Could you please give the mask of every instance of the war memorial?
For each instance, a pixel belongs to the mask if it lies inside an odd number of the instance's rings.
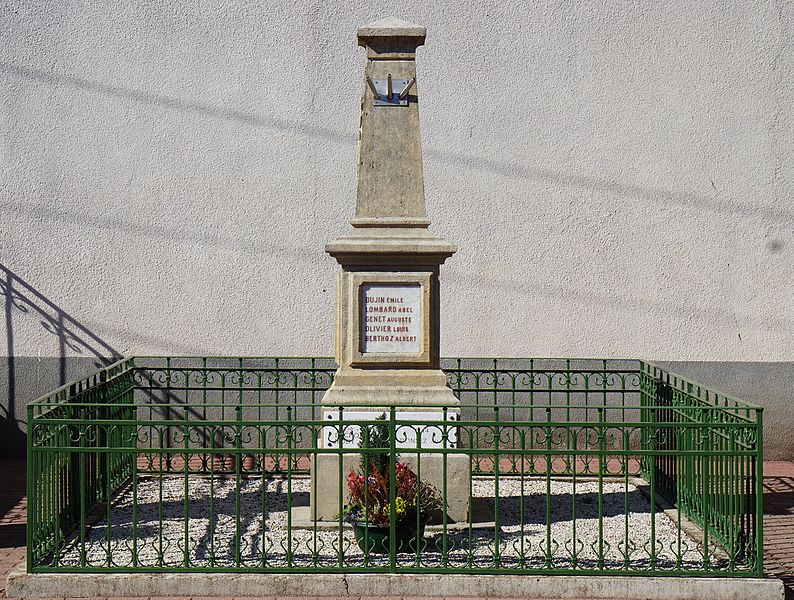
[[[427,37],[424,26],[385,18],[358,28],[357,42],[365,51],[357,154],[355,212],[348,228],[324,246],[338,264],[335,297],[335,358],[132,356],[51,392],[28,406],[28,538],[26,563],[8,577],[8,593],[21,597],[49,596],[66,586],[71,596],[192,595],[397,595],[574,598],[782,598],[782,585],[764,576],[761,470],[763,439],[762,409],[639,359],[443,358],[439,352],[442,267],[467,240],[448,241],[428,227],[420,133],[423,82],[415,54]]]

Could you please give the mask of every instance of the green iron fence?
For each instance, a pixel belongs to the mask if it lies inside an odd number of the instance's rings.
[[[573,359],[445,359],[442,364],[460,407],[393,407],[381,409],[383,433],[376,444],[370,432],[375,414],[363,414],[360,407],[322,408],[321,397],[332,381],[336,366],[327,358],[138,357],[124,360],[38,400],[28,406],[28,569],[32,572],[178,572],[364,572],[541,573],[762,576],[762,409],[713,391],[641,361]],[[361,475],[367,483],[358,531],[342,519],[351,494],[350,479]],[[430,518],[413,509],[428,488],[441,506]],[[360,456],[376,457],[384,469],[377,488],[378,470]],[[398,480],[405,475],[414,483],[407,493]],[[312,501],[312,473],[317,489]]]

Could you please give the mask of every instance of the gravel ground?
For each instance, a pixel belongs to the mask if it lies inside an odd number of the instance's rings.
[[[294,529],[288,536],[287,481],[279,478],[263,479],[243,479],[238,496],[234,479],[211,479],[192,476],[186,486],[185,478],[139,479],[135,504],[131,488],[119,497],[109,512],[99,515],[99,520],[88,529],[85,542],[73,540],[58,558],[59,564],[77,566],[84,552],[86,565],[122,567],[234,567],[239,539],[240,567],[285,568],[289,554],[295,567],[339,566],[339,532]],[[666,514],[657,512],[651,520],[649,501],[632,483],[603,482],[602,527],[599,537],[598,514],[598,483],[578,481],[575,487],[568,481],[552,481],[547,503],[545,479],[524,480],[502,477],[499,482],[499,519],[498,544],[494,528],[450,533],[446,539],[447,558],[442,534],[426,532],[427,546],[418,558],[415,553],[398,554],[398,563],[405,566],[421,566],[584,569],[597,567],[598,548],[603,548],[603,567],[619,570],[649,568],[651,526],[655,529],[657,569],[674,569],[681,554],[680,568],[696,569],[703,565],[702,547],[680,531]],[[341,542],[344,567],[388,565],[388,559],[378,554],[365,557],[355,542],[350,525],[344,524]],[[473,495],[484,499],[495,508],[494,479],[476,479]],[[307,499],[310,482],[306,477],[292,479],[293,502]],[[575,497],[576,521],[571,516]],[[549,545],[551,549],[551,562],[546,561]],[[712,556],[712,565],[720,561]]]

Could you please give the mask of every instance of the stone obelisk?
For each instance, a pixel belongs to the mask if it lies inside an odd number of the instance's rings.
[[[394,406],[409,418],[454,420],[458,402],[439,367],[439,266],[457,250],[454,245],[430,233],[425,203],[419,123],[420,92],[416,77],[416,48],[425,42],[425,27],[389,17],[360,27],[357,32],[358,44],[367,50],[362,94],[357,159],[356,212],[349,231],[326,245],[326,251],[340,263],[336,289],[336,332],[335,356],[339,367],[332,385],[322,399],[324,420],[339,420],[339,406],[350,419],[371,419]],[[338,457],[326,453],[314,473],[313,510],[319,519],[333,519],[338,510]],[[422,471],[430,480],[439,478],[441,455],[422,454]],[[458,521],[466,518],[466,492],[463,499],[449,497],[448,514]],[[468,456],[450,455],[444,459],[446,473],[468,467]]]

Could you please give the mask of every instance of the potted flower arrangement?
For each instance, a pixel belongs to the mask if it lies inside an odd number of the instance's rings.
[[[397,460],[395,466],[394,515],[391,514],[390,487],[390,460],[388,452],[362,453],[359,470],[350,472],[347,476],[349,499],[343,510],[343,519],[352,524],[356,540],[362,551],[373,553],[388,553],[390,549],[390,522],[394,517],[396,528],[396,548],[398,552],[414,552],[422,549],[424,528],[430,518],[441,506],[437,491],[429,485],[420,481],[416,474],[404,463]],[[388,427],[383,422],[363,429],[359,446],[367,449],[388,448]]]

